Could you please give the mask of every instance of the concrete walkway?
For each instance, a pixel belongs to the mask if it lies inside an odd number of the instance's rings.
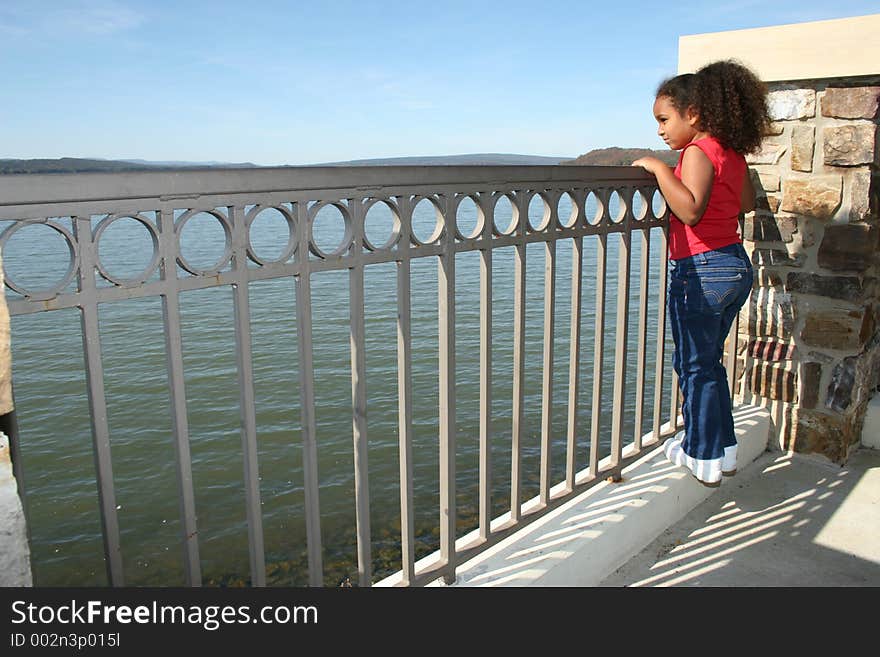
[[[608,587],[639,586],[760,587],[841,586],[880,586],[880,450],[858,449],[843,468],[816,457],[767,452],[734,478],[726,479],[721,488],[655,539],[652,543],[598,585]]]
[[[623,469],[620,481],[603,480],[577,494],[459,566],[456,571],[455,587],[521,587],[530,586],[595,587],[668,528],[676,524],[706,500],[733,483],[727,477],[720,488],[708,488],[700,484],[686,468],[674,465],[666,458],[662,443],[654,447],[647,447],[642,455]],[[756,467],[755,462],[765,453],[770,429],[770,414],[765,408],[743,405],[735,409],[734,415],[738,446],[737,461],[742,474]],[[417,569],[435,564],[439,558],[439,551],[417,563]],[[537,496],[523,504],[524,514],[536,508],[541,500]],[[476,531],[457,540],[457,546],[461,547],[478,538]],[[398,574],[380,582],[377,586],[395,586]],[[599,462],[600,473],[609,461],[607,457]],[[551,495],[562,491],[560,485],[551,488]],[[443,586],[442,579],[429,585]],[[634,445],[624,448],[625,456]]]

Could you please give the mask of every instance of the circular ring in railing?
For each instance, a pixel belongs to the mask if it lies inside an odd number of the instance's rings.
[[[245,214],[245,222],[247,242],[247,256],[253,262],[261,266],[285,263],[293,257],[297,247],[297,239],[296,220],[290,211],[282,206],[271,206],[255,205]],[[276,210],[282,217],[288,227],[288,240],[279,257],[274,259],[261,257],[257,253],[251,238],[251,232],[253,224],[262,212]]]
[[[160,260],[160,253],[158,236],[155,226],[146,218],[138,214],[114,214],[106,217],[100,221],[94,232],[94,242],[96,246],[95,258],[98,271],[104,279],[120,287],[131,287],[139,285],[147,280],[159,266]],[[103,235],[110,226],[116,222],[125,219],[131,219],[141,224],[147,231],[152,243],[152,255],[148,264],[138,275],[128,278],[115,276],[109,272],[102,261],[100,250],[100,241]]]
[[[606,205],[604,191],[600,189],[598,190],[591,190],[587,195],[584,202],[585,218],[588,224],[592,226],[596,226],[600,224],[605,213],[605,209]]]
[[[638,188],[633,190],[631,204],[632,211],[634,220],[640,222],[645,221],[648,216],[648,196],[646,192],[643,188]]]
[[[615,224],[621,223],[625,219],[628,208],[628,204],[626,199],[626,195],[616,189],[611,192],[608,198],[608,217],[611,222]]]
[[[556,202],[558,222],[561,228],[572,228],[578,225],[582,216],[581,206],[573,191],[568,191],[561,194]]]
[[[554,216],[553,205],[548,199],[548,193],[530,190],[526,192],[525,197],[527,201],[526,206],[527,223],[526,228],[531,232],[540,232],[546,230],[550,224]],[[536,199],[540,199],[540,206],[533,209]],[[536,216],[540,214],[540,219]]]
[[[655,189],[652,198],[651,205],[653,216],[658,219],[662,219],[666,217],[668,210],[668,206],[662,194],[659,189]]]
[[[216,275],[225,266],[229,263],[232,257],[231,238],[232,230],[228,218],[218,211],[213,209],[204,210],[198,209],[190,209],[185,212],[176,220],[175,227],[178,253],[176,258],[179,265],[185,270],[193,275],[202,276]],[[181,238],[186,223],[199,214],[209,215],[218,220],[223,230],[225,240],[224,251],[220,258],[216,261],[212,267],[204,269],[196,267],[189,262],[183,254]]]
[[[485,226],[485,215],[478,197],[474,194],[457,194],[452,198],[450,212],[455,218],[455,231],[456,239],[461,241],[475,239],[481,235]],[[473,227],[463,223],[468,219],[472,219]]]
[[[45,225],[61,234],[65,240],[70,257],[67,271],[58,283],[50,288],[42,290],[31,290],[19,284],[11,277],[6,269],[6,263],[3,263],[5,283],[9,288],[30,300],[37,301],[44,301],[54,298],[70,284],[79,266],[79,255],[75,237],[66,227],[59,223],[50,219],[42,219],[31,221],[25,220],[19,221],[8,227],[0,237],[0,251],[5,251],[7,242],[18,231],[27,226],[36,225]]]
[[[445,218],[437,198],[433,196],[424,196],[418,195],[412,197],[408,216],[402,217],[402,219],[409,222],[411,239],[414,244],[424,246],[436,242],[443,235],[445,228]],[[422,228],[427,228],[430,223],[428,216],[430,205],[434,210],[434,225],[427,237],[423,238],[420,234]],[[419,208],[429,208],[425,211],[419,210]]]
[[[309,249],[314,256],[323,259],[342,256],[350,249],[353,239],[350,213],[348,209],[341,201],[316,201],[308,208],[308,221]],[[315,235],[315,222],[319,213],[323,210],[331,207],[337,209],[342,217],[343,225],[343,234],[335,248],[329,250],[318,245]]]
[[[363,205],[364,227],[364,244],[367,249],[371,251],[389,250],[398,243],[401,233],[401,227],[400,210],[396,203],[390,199],[371,198],[365,200]],[[374,232],[370,224],[370,211],[374,208],[379,208],[384,205],[389,210],[390,214],[391,224],[387,239],[382,244],[377,244],[378,240],[370,238],[370,233]]]
[[[514,193],[506,192],[496,192],[491,195],[489,202],[491,203],[490,209],[493,225],[493,231],[495,235],[501,235],[505,236],[514,234],[519,226],[519,213]],[[507,219],[507,224],[506,228],[499,225],[499,219],[503,220]],[[506,201],[506,203],[501,203],[501,201]]]

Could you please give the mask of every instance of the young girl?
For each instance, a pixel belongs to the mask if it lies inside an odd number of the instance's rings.
[[[665,452],[671,462],[686,466],[703,485],[719,486],[723,475],[736,474],[736,443],[727,375],[721,361],[725,339],[737,314],[747,299],[753,283],[753,270],[738,233],[739,213],[754,210],[755,194],[748,175],[744,155],[758,149],[770,123],[764,84],[748,69],[733,61],[718,61],[705,66],[694,74],[679,75],[663,82],[658,89],[653,107],[659,135],[671,149],[682,150],[674,171],[657,158],[641,158],[632,164],[653,173],[671,212],[669,234],[671,273],[668,295],[668,310],[674,343],[673,366],[680,380],[684,429],[666,443]]]

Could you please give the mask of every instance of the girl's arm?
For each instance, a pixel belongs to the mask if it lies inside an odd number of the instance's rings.
[[[660,190],[673,214],[681,221],[689,226],[695,226],[700,220],[707,206],[714,178],[714,169],[710,160],[700,148],[687,148],[682,159],[681,181],[674,175],[673,170],[659,159],[651,157],[641,158],[633,162],[633,166],[641,166],[654,175],[657,179]]]

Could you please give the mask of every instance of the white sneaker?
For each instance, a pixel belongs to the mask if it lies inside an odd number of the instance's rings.
[[[737,470],[737,445],[724,448],[724,454],[722,460],[722,476],[732,476],[736,474]]]
[[[667,457],[670,462],[676,465],[686,465],[686,456],[683,451],[682,445],[685,435],[684,431],[680,431],[668,440],[664,446],[664,450]]]
[[[669,461],[675,465],[685,466],[698,481],[705,486],[714,488],[719,486],[721,478],[720,465],[719,460],[707,461],[700,461],[689,456],[683,451],[682,444],[685,437],[684,431],[680,431],[667,441],[664,446],[664,451]]]

